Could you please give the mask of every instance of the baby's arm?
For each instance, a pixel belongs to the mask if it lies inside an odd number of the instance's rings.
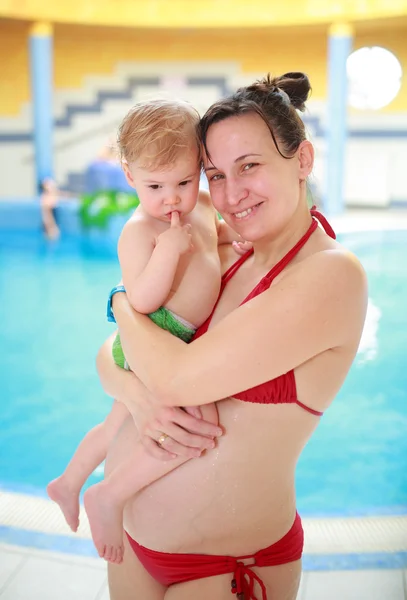
[[[188,226],[180,226],[178,214],[174,211],[170,227],[156,238],[152,229],[146,222],[132,218],[126,224],[119,239],[118,248],[118,253],[122,274],[123,283],[130,303],[136,311],[146,314],[153,312],[165,303],[171,289],[181,255],[189,251],[191,244],[191,238]]]

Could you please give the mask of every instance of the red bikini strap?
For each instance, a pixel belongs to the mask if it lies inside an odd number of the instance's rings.
[[[248,252],[243,255],[234,263],[229,267],[223,275],[222,278],[222,284],[224,285],[231,279],[234,274],[240,267],[253,253],[253,248],[251,248]]]
[[[287,253],[271,270],[265,277],[264,279],[269,280],[273,280],[291,261],[298,253],[309,239],[313,232],[317,229],[318,225],[317,221],[313,218],[310,226],[304,235],[298,241]]]
[[[238,598],[244,598],[248,600],[256,600],[256,596],[254,594],[254,588],[255,582],[257,582],[262,592],[262,600],[267,600],[267,593],[265,585],[261,578],[251,569],[249,565],[245,565],[243,562],[237,561],[234,571],[231,589],[232,594],[236,594]],[[251,556],[247,558],[254,558]]]
[[[315,205],[309,211],[314,218],[312,224],[306,233],[272,270],[273,275],[275,275],[285,268],[287,265],[298,252],[316,229],[317,225],[315,218],[320,222],[326,232],[331,238],[336,239],[336,234],[326,218],[322,213],[318,211]],[[222,277],[222,289],[240,267],[253,253],[253,248],[252,248],[229,267]]]
[[[311,408],[302,403],[297,399],[295,401],[296,404],[306,411],[316,416],[323,416],[324,413]]]
[[[325,216],[319,211],[318,210],[314,204],[310,210],[312,216],[313,216],[319,220],[325,231],[331,238],[336,239],[336,235],[332,227],[329,223]]]

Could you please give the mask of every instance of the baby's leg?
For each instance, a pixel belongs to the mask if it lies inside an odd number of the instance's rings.
[[[129,413],[127,409],[122,403],[114,401],[111,411],[103,423],[98,425],[88,432],[80,443],[63,474],[49,483],[47,487],[47,492],[50,498],[58,504],[61,509],[68,524],[73,531],[77,530],[79,523],[79,494],[82,487],[95,468],[105,459],[109,445],[114,438]]]
[[[167,461],[161,461],[148,454],[141,443],[135,439],[134,450],[126,461],[113,470],[105,480],[93,486],[86,491],[84,497],[85,508],[89,519],[93,540],[99,555],[109,561],[118,563],[122,561],[123,553],[123,509],[125,504],[132,496],[143,488],[167,474],[189,460],[189,458],[181,457]],[[205,421],[218,424],[218,412],[215,404],[202,406],[202,416]]]

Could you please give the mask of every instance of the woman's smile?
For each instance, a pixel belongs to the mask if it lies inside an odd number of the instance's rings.
[[[233,218],[238,221],[248,220],[249,219],[254,217],[257,214],[259,207],[264,203],[262,202],[259,203],[251,206],[239,211],[240,212],[230,213]]]

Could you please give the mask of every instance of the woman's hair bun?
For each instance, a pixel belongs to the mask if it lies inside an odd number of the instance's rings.
[[[246,88],[241,88],[238,92],[249,94],[250,99],[261,104],[266,103],[279,93],[297,109],[301,111],[305,111],[305,103],[308,98],[311,88],[309,80],[307,75],[301,72],[290,72],[278,77],[273,77],[269,74]]]
[[[311,87],[307,74],[300,72],[290,72],[272,79],[274,85],[285,92],[288,96],[293,106],[300,111],[305,111],[305,103],[310,95]]]

